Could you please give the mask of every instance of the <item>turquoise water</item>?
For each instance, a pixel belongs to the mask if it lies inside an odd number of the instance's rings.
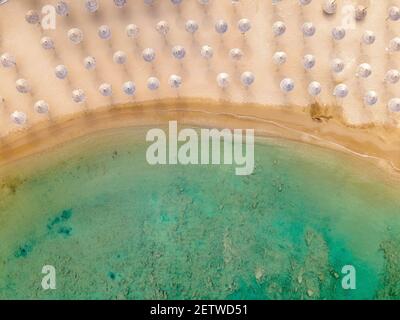
[[[32,157],[3,170],[0,180],[0,299],[34,299],[259,299],[400,299],[400,185],[387,181],[385,174],[373,166],[347,155],[293,142],[268,139],[258,141],[255,147],[256,168],[252,176],[235,176],[233,166],[149,166],[145,159],[146,144],[144,137],[146,130],[127,128],[103,132],[68,143],[50,152]],[[53,265],[56,270],[57,290],[43,290],[41,286],[43,265]],[[356,290],[343,290],[341,283],[343,266],[351,264],[356,268]]]

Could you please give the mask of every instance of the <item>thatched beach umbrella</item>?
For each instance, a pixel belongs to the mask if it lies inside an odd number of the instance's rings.
[[[3,67],[8,68],[14,67],[16,64],[16,60],[14,56],[9,53],[5,53],[0,56],[0,61]]]
[[[56,12],[58,15],[63,16],[68,16],[69,12],[69,8],[68,4],[64,1],[58,1],[55,6]]]
[[[347,86],[345,84],[341,83],[342,84],[338,84],[334,89],[333,94],[335,97],[341,98],[345,98],[348,95],[349,91]]]
[[[65,79],[67,77],[68,73],[68,71],[65,65],[60,65],[56,66],[55,70],[55,74],[58,79]]]
[[[88,12],[92,13],[96,12],[99,8],[99,4],[98,0],[85,0],[85,8],[86,8]]]
[[[355,9],[355,17],[354,17],[356,21],[362,21],[366,18],[367,14],[367,7],[366,7],[362,5],[357,5]]]
[[[173,88],[178,89],[182,84],[182,80],[181,76],[177,75],[173,74],[175,75],[171,75],[169,79],[169,85]]]
[[[245,71],[247,72],[243,72],[240,79],[241,79],[242,84],[246,87],[247,87],[251,86],[254,82],[255,81],[255,77],[253,73],[249,71]]]
[[[98,91],[99,89],[100,94],[106,97],[112,96],[112,88],[111,84],[107,83],[104,83],[100,85]]]
[[[303,5],[304,6],[309,4],[313,1],[311,0],[299,0],[300,5]]]
[[[69,30],[67,34],[70,41],[74,44],[78,44],[82,42],[83,40],[83,34],[82,30],[81,30],[77,28],[73,28]]]
[[[120,8],[124,7],[127,3],[127,0],[114,0],[114,3],[116,7]]]
[[[25,20],[30,24],[36,24],[40,23],[40,14],[35,10],[29,10],[25,15]]]
[[[72,98],[75,103],[82,103],[86,100],[86,96],[84,91],[81,89],[76,89],[72,91]]]
[[[34,105],[34,109],[37,113],[42,114],[47,114],[49,111],[49,107],[48,103],[43,100],[39,100],[41,101],[37,101]]]
[[[144,3],[147,5],[153,5],[155,2],[155,0],[144,0]]]
[[[142,56],[145,61],[150,63],[150,62],[154,61],[156,57],[156,53],[155,53],[154,49],[150,48],[143,49]]]
[[[31,90],[30,86],[27,80],[25,79],[18,79],[16,82],[16,88],[18,92],[25,94],[30,92]]]
[[[230,82],[230,77],[228,73],[223,72],[218,74],[216,79],[217,81],[218,86],[221,88],[227,88],[229,86]]]
[[[210,1],[208,0],[198,0],[198,3],[202,5],[206,5],[209,4]]]
[[[27,115],[23,112],[18,111],[14,111],[11,115],[10,117],[12,122],[18,125],[24,125],[27,121]]]
[[[389,43],[389,47],[386,50],[390,52],[395,52],[400,51],[400,37],[394,37],[396,38],[391,39]]]
[[[170,0],[172,4],[177,5],[181,4],[182,2],[182,0]]]
[[[321,85],[320,83],[316,81],[313,81],[309,84],[308,89],[308,93],[312,96],[317,96],[321,93],[322,89]]]
[[[280,83],[280,87],[282,91],[286,93],[290,92],[294,89],[295,85],[294,81],[290,78],[284,78]]]
[[[128,81],[124,83],[122,88],[124,93],[129,96],[133,96],[134,95],[136,91],[136,87],[135,85],[132,81]]]
[[[346,35],[346,30],[345,28],[341,26],[337,26],[332,29],[332,35],[333,39],[338,40],[342,40]]]
[[[103,25],[99,27],[98,32],[98,36],[103,40],[107,40],[111,38],[112,32],[111,34],[111,29],[110,27],[106,25]]]
[[[87,56],[89,57],[85,57],[83,63],[84,63],[84,67],[88,70],[94,70],[96,67],[96,59],[92,56]]]
[[[200,52],[202,57],[206,59],[211,59],[213,56],[214,52],[212,47],[208,45],[203,45]]]
[[[160,86],[160,80],[159,82],[158,78],[154,77],[150,77],[147,82],[147,86],[149,90],[153,91],[157,90]]]

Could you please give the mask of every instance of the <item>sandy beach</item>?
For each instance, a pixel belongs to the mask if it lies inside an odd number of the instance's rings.
[[[276,5],[269,1],[242,1],[235,5],[228,1],[211,1],[206,7],[195,1],[185,1],[176,7],[168,1],[158,1],[151,7],[140,1],[129,1],[123,9],[116,8],[112,1],[100,1],[99,11],[92,13],[85,11],[83,1],[67,1],[71,12],[65,17],[57,16],[55,30],[43,30],[40,25],[27,24],[24,17],[28,10],[39,10],[46,5],[57,1],[30,1],[10,1],[0,7],[0,28],[1,32],[0,53],[11,53],[16,59],[16,68],[0,68],[2,106],[0,110],[0,161],[1,165],[99,130],[121,126],[163,124],[170,119],[189,125],[212,127],[254,128],[259,135],[276,136],[315,144],[353,153],[396,171],[400,170],[400,114],[388,111],[387,102],[398,94],[400,83],[389,85],[383,81],[387,70],[400,67],[398,53],[386,52],[389,41],[400,32],[400,22],[386,21],[388,6],[400,5],[400,1],[357,1],[369,8],[365,20],[348,25],[345,38],[340,41],[331,40],[330,34],[333,27],[344,24],[347,16],[344,10],[355,1],[338,1],[337,15],[323,15],[320,1],[312,1],[308,6],[300,6],[297,1],[283,1]],[[359,64],[367,61],[373,68],[373,74],[365,80],[355,76]],[[81,28],[85,38],[79,45],[68,41],[67,32],[72,28]],[[322,84],[322,93],[317,97],[311,97],[307,92],[307,84],[314,79]],[[374,106],[366,106],[363,100],[364,91],[374,89],[380,97]],[[10,114],[16,110],[24,112],[28,120],[23,127],[10,122]],[[332,96],[333,89],[339,83],[345,83],[349,89],[348,97],[342,99]],[[305,38],[301,32],[302,24],[310,20],[318,31],[312,38]],[[344,60],[346,65],[342,72],[333,75],[330,69],[331,60],[338,57]],[[285,94],[280,88],[280,81],[287,76],[295,81],[295,90]],[[27,79],[31,88],[30,94],[20,94],[15,87],[16,79]],[[138,39],[128,39],[124,28],[133,22],[141,29]],[[250,87],[244,87],[239,77],[246,70],[255,74],[255,83]],[[373,30],[377,38],[373,45],[365,46],[360,40],[365,30]],[[277,38],[271,31],[271,25],[277,21],[285,21],[286,33]],[[316,68],[304,70],[301,57],[309,53],[316,57]],[[71,92],[78,88],[85,90],[86,102],[78,105],[71,99]],[[48,115],[38,114],[32,106],[39,100],[45,100],[51,109]],[[112,31],[111,39],[104,41],[97,36],[99,25],[109,25]],[[183,60],[174,59],[170,51],[174,45],[183,45],[187,54]],[[217,85],[216,76],[222,72],[229,73],[230,87],[222,89]],[[248,18],[253,26],[244,36],[239,32],[237,25],[240,18]],[[124,95],[121,84],[129,80],[135,82],[136,90],[134,97]],[[287,62],[280,66],[275,65],[272,58],[275,51],[284,51],[288,54]],[[54,67],[62,64],[68,68],[68,78],[63,80],[55,78]],[[222,35],[215,32],[215,21],[223,18],[229,25],[228,32]],[[157,58],[151,63],[144,62],[141,52],[146,48],[154,48]],[[183,83],[179,89],[171,88],[167,81],[171,74],[180,74]],[[170,31],[164,38],[154,28],[160,20],[168,21]],[[206,44],[214,48],[214,57],[206,61],[200,54],[200,48]],[[192,35],[185,30],[185,23],[190,18],[199,23],[199,31]],[[127,54],[126,64],[120,65],[113,62],[113,54],[120,49]],[[146,83],[150,75],[160,79],[160,88],[155,91],[148,90]],[[110,83],[114,91],[111,97],[101,96],[98,88],[103,83]],[[83,61],[86,56],[96,56],[96,70],[84,69]],[[44,35],[52,38],[55,45],[54,49],[44,50],[39,43]],[[240,48],[244,55],[240,61],[233,61],[228,56],[231,48]]]

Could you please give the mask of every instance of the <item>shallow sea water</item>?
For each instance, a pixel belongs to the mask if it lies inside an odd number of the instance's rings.
[[[0,171],[0,299],[7,299],[234,299],[400,299],[400,184],[387,180],[386,174],[368,163],[344,154],[294,142],[272,139],[259,139],[255,147],[256,168],[252,176],[236,176],[231,165],[187,166],[149,166],[146,161],[145,128],[122,128],[98,133],[66,144],[51,151],[26,159]],[[53,265],[56,269],[57,289],[44,291],[41,286],[43,265]],[[343,290],[341,283],[343,265],[353,265],[356,269],[357,290]]]

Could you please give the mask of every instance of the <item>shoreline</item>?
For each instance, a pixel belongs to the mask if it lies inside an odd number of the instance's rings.
[[[177,120],[179,124],[208,127],[236,129],[250,128],[255,130],[256,136],[264,137],[281,138],[318,146],[346,153],[371,162],[389,172],[396,178],[400,178],[400,140],[399,129],[379,126],[352,127],[345,124],[336,117],[313,120],[310,116],[311,108],[305,108],[300,111],[289,108],[274,107],[248,103],[239,103],[196,98],[173,98],[167,99],[155,100],[98,108],[93,111],[89,111],[40,122],[33,125],[0,138],[0,171],[9,164],[32,155],[46,151],[68,142],[103,130],[133,126],[165,125],[169,120]]]

